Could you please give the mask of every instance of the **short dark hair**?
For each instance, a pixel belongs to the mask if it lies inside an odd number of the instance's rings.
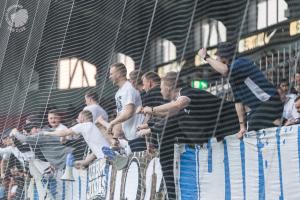
[[[48,111],[48,116],[49,114],[53,114],[59,116],[60,116],[61,112],[57,109],[52,109]]]
[[[23,131],[24,129],[26,133],[31,133],[29,132],[33,129],[31,128],[40,128],[41,126],[41,124],[37,122],[31,122],[27,124],[23,127]]]
[[[142,85],[142,72],[139,70],[135,70],[129,73],[129,77],[131,81],[134,81],[135,85],[135,86]]]
[[[86,96],[89,98],[91,98],[93,100],[97,102],[99,97],[96,91],[90,90],[86,92],[85,95]]]
[[[279,85],[283,83],[287,83],[287,85],[289,85],[289,81],[286,79],[284,78],[280,80]]]
[[[142,78],[146,78],[147,80],[151,80],[156,83],[159,84],[160,84],[161,80],[161,79],[158,74],[152,71],[148,71],[150,72],[146,72],[143,76]]]
[[[111,65],[111,68],[114,67],[124,76],[122,77],[126,77],[127,73],[127,69],[125,65],[122,63],[115,63]]]
[[[31,114],[27,116],[26,119],[27,121],[31,122],[40,120],[42,117],[40,114]]]

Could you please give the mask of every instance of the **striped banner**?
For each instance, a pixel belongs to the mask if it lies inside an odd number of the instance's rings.
[[[73,167],[72,172],[75,181],[67,181],[61,180],[62,173],[56,177],[56,183],[51,191],[56,195],[53,198],[48,196],[45,200],[50,200],[54,199],[59,200],[95,200],[99,199],[110,200],[114,199],[115,200],[126,199],[130,200],[139,199],[147,200],[158,199],[162,199],[164,195],[164,191],[162,188],[162,180],[163,182],[161,167],[159,158],[154,155],[150,155],[145,152],[140,152],[130,155],[127,167],[121,170],[117,170],[114,165],[109,164],[105,159],[96,160],[89,166],[88,170],[77,170]],[[46,189],[42,188],[38,191],[35,186],[35,180],[33,178],[28,189],[28,197],[32,200],[40,200],[45,199],[38,196],[42,192]]]
[[[27,191],[27,198],[31,200],[43,200],[41,199],[50,200],[85,200],[87,199],[87,195],[88,175],[87,170],[78,170],[74,168],[73,169],[73,173],[74,181],[67,181],[61,180],[62,174],[64,173],[58,173],[55,178],[50,179],[48,183],[47,184],[47,180],[43,180],[44,187],[37,187],[37,183],[35,179],[33,178],[31,179],[28,187],[26,193]],[[44,193],[47,192],[47,194]]]
[[[87,190],[86,190],[88,183],[87,174],[88,174],[86,170],[78,170],[74,168],[73,169],[73,174],[75,181],[64,181],[65,200],[86,200],[86,199],[87,193],[86,195]]]
[[[184,200],[198,199],[205,200],[217,199],[232,200],[253,200],[257,199],[262,200],[281,200],[300,199],[300,126],[295,125],[287,127],[266,129],[256,132],[248,132],[243,140],[238,140],[234,135],[226,137],[224,141],[218,143],[215,139],[211,139],[209,143],[202,146],[190,146],[183,144],[175,145],[175,157],[179,167],[177,176],[178,193],[179,199]]]

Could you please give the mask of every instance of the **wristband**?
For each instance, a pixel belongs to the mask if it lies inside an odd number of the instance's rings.
[[[239,122],[239,124],[244,124],[244,122]]]
[[[205,57],[203,58],[206,62],[207,58],[210,58],[210,55],[206,53]]]

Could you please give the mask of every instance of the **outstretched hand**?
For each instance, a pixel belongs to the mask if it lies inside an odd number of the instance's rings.
[[[203,59],[204,59],[207,53],[207,50],[205,48],[201,48],[198,52],[198,55]]]
[[[108,125],[107,130],[107,134],[112,134],[112,132],[114,125],[111,121]]]
[[[143,107],[142,106],[138,106],[136,110],[136,114],[140,114],[143,113]]]
[[[137,131],[144,129],[148,129],[149,127],[147,123],[143,123],[145,124],[141,124],[137,126]]]
[[[74,163],[74,167],[77,169],[83,169],[87,167],[88,166],[84,160],[78,160],[80,161],[75,161]]]
[[[142,136],[147,136],[151,134],[151,129],[149,128],[147,129],[143,129],[138,131],[137,133],[138,135],[144,137]]]
[[[151,107],[147,106],[143,108],[142,113],[145,114],[154,114],[152,113],[153,109],[152,107]]]

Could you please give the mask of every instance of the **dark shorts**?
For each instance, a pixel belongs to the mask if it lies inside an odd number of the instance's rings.
[[[277,95],[272,97],[267,101],[260,104],[255,111],[252,112],[248,117],[248,131],[264,129],[265,128],[274,127],[273,121],[277,119],[281,119],[283,111],[283,104],[279,96]]]

